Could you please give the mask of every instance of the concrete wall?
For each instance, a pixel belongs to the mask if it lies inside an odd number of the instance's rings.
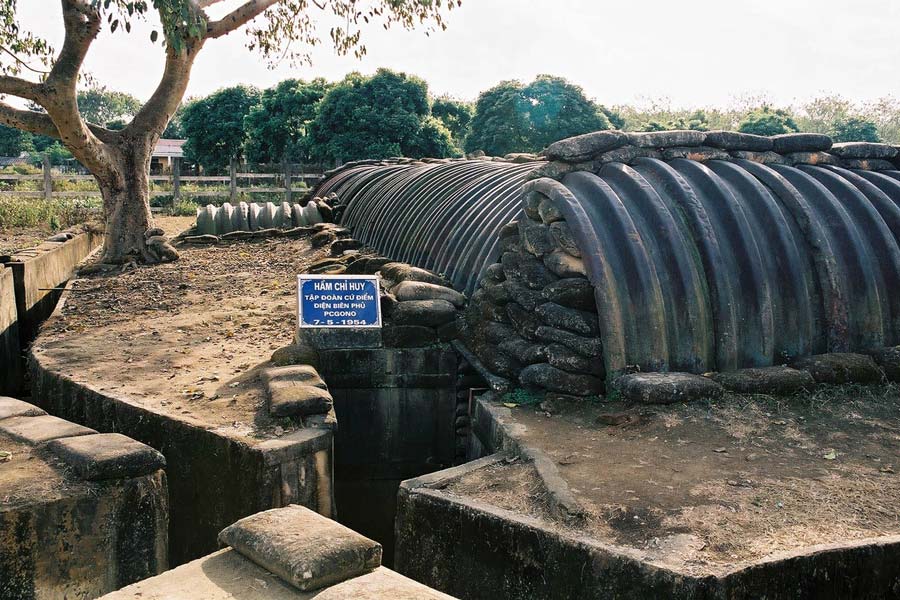
[[[7,267],[13,270],[20,334],[23,347],[32,340],[41,322],[50,316],[62,292],[53,288],[60,288],[73,274],[75,267],[94,249],[102,242],[102,235],[91,232],[82,232],[66,242],[44,242],[37,246],[12,255]]]
[[[32,392],[35,403],[53,414],[102,431],[117,431],[158,449],[167,459],[171,505],[170,532],[170,562],[179,564],[206,554],[217,549],[216,536],[221,529],[240,518],[260,511],[293,503],[303,505],[329,516],[333,512],[332,475],[332,431],[325,429],[305,429],[253,445],[165,415],[155,413],[79,384],[44,367],[39,357],[31,357]]]
[[[495,455],[463,466],[402,483],[398,500],[395,570],[436,589],[467,600],[568,599],[628,599],[665,598],[698,600],[709,599],[798,599],[895,598],[900,585],[900,536],[864,540],[844,545],[816,546],[717,576],[693,576],[650,564],[633,551],[597,542],[577,534],[553,529],[538,520],[472,500],[442,492],[447,483],[474,469],[483,468],[498,459]]]
[[[19,392],[22,384],[22,364],[19,341],[19,332],[12,270],[0,264],[0,394],[12,395]]]
[[[117,435],[103,435],[47,415],[36,407],[14,399],[0,397],[0,449],[11,453],[0,465],[0,600],[57,600],[67,598],[87,600],[164,571],[167,567],[168,497],[162,457],[150,448]],[[72,455],[57,449],[55,444],[83,440],[81,460],[72,461]]]
[[[56,502],[8,511],[0,511],[0,600],[57,600],[61,598],[93,598],[165,570],[167,538],[165,474],[159,471],[154,474],[132,479],[99,483],[90,495],[67,498]]]
[[[102,242],[102,234],[83,232],[64,242],[44,242],[36,247],[21,251],[11,256],[8,262],[0,265],[0,394],[14,395],[20,392],[24,385],[24,365],[22,359],[22,351],[34,338],[41,323],[51,315],[61,294],[59,290],[72,276],[77,265]]]
[[[393,557],[393,521],[397,490],[402,480],[454,465],[455,451],[456,381],[457,355],[446,343],[422,348],[393,348],[321,350],[319,371],[327,383],[334,400],[339,426],[335,439],[336,497],[341,522],[383,544],[385,551],[385,564],[390,565]]]

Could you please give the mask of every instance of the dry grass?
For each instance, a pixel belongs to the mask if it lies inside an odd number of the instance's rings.
[[[704,497],[704,504],[686,508],[664,520],[663,525],[672,528],[686,528],[706,542],[704,559],[713,564],[731,564],[750,561],[775,553],[786,552],[817,544],[841,543],[853,540],[896,534],[900,525],[900,511],[895,501],[900,495],[900,478],[890,473],[883,473],[873,469],[855,469],[809,478],[763,479],[736,486],[724,481],[697,486],[691,492]]]
[[[469,473],[445,488],[446,492],[460,496],[473,497],[484,503],[520,514],[542,519],[549,519],[548,500],[548,492],[533,465],[527,462],[516,462],[511,464],[499,463]]]

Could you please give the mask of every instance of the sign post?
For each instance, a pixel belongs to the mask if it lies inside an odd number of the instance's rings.
[[[380,305],[379,281],[377,275],[326,275],[302,274],[298,277],[298,325],[300,329],[309,328],[345,328],[362,329],[381,328],[382,324]]]

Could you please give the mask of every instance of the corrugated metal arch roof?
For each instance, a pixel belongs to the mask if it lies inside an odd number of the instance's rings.
[[[699,372],[781,364],[793,357],[828,351],[854,351],[900,343],[900,172],[855,171],[832,166],[767,166],[743,160],[698,162],[684,159],[665,161],[645,157],[628,166],[610,162],[597,173],[573,172],[559,182],[543,178],[526,186],[549,196],[565,216],[581,248],[598,304],[607,373],[615,373],[635,364],[646,370],[683,370]]]
[[[528,174],[542,163],[538,162],[520,164],[481,160],[462,160],[449,162],[354,166],[333,174],[313,192],[322,197],[334,192],[347,207],[341,223],[352,228],[355,237],[392,258],[445,274],[458,289],[471,293],[484,270],[499,259],[498,232],[503,225],[517,218],[521,212],[520,190]]]

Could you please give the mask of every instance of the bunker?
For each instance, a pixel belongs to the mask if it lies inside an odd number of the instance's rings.
[[[792,134],[771,138],[726,132],[659,132],[640,134],[604,131],[556,142],[545,152],[548,162],[451,161],[443,163],[350,166],[323,182],[314,194],[335,194],[337,203],[346,206],[340,219],[359,239],[392,257],[445,274],[460,291],[473,292],[467,343],[495,375],[537,386],[564,370],[579,376],[562,391],[602,392],[603,384],[630,369],[699,373],[776,365],[827,352],[858,352],[893,346],[898,342],[898,299],[891,291],[900,285],[900,174],[893,162],[897,149],[882,144],[852,143],[833,146],[829,137],[816,134]],[[585,369],[559,369],[564,362],[579,363],[578,356],[592,363]],[[538,348],[554,344],[557,356],[546,357]],[[584,296],[589,283],[592,301]]]
[[[809,134],[764,137],[726,132],[675,131],[640,134],[604,131],[556,142],[537,160],[522,164],[497,160],[395,161],[349,165],[332,174],[313,193],[336,207],[333,214],[362,242],[389,257],[437,272],[470,297],[458,330],[457,350],[481,375],[456,394],[488,386],[493,393],[471,403],[465,416],[474,426],[467,458],[492,455],[483,462],[404,482],[400,493],[395,567],[399,570],[459,597],[556,597],[563,588],[573,597],[639,597],[663,593],[686,597],[840,597],[849,593],[889,597],[899,575],[893,567],[897,531],[877,525],[879,509],[870,509],[856,534],[829,530],[825,547],[796,535],[797,546],[719,560],[701,533],[687,527],[671,537],[662,520],[692,509],[691,501],[663,499],[651,488],[629,538],[595,534],[588,524],[607,518],[603,493],[586,491],[590,472],[602,472],[607,462],[628,457],[659,470],[659,455],[708,468],[706,474],[670,476],[672,489],[712,485],[711,476],[758,493],[784,493],[797,515],[812,514],[800,498],[773,483],[741,478],[741,467],[706,462],[731,458],[737,450],[756,460],[742,433],[728,426],[733,406],[747,402],[741,394],[789,394],[782,423],[797,424],[810,442],[780,458],[833,478],[837,490],[842,475],[821,466],[839,455],[871,485],[882,489],[872,497],[888,503],[892,483],[882,480],[888,471],[848,447],[835,450],[836,430],[852,437],[857,425],[844,419],[839,402],[854,390],[833,384],[875,383],[896,377],[897,311],[893,294],[900,272],[900,178],[893,146],[863,143],[834,144],[825,135]],[[873,411],[870,439],[887,441],[897,407],[895,388],[875,386],[860,406]],[[694,455],[660,434],[676,424],[700,440]],[[676,404],[657,415],[641,403],[709,403],[712,422],[698,424],[691,404]],[[512,484],[528,502],[505,504],[490,493],[491,481]],[[837,404],[823,404],[821,413],[806,413],[809,394],[831,394]],[[629,492],[635,466],[626,465],[626,480],[608,481],[610,491]],[[752,526],[724,516],[722,523],[750,541]],[[514,407],[505,427],[497,427],[496,406]],[[808,482],[806,475],[786,472],[772,476],[780,482]],[[578,438],[614,440],[607,446],[585,441],[586,455],[579,459]],[[676,556],[714,566],[684,569]],[[769,415],[765,399],[754,399],[752,409]],[[838,522],[854,511],[837,502]],[[755,510],[748,496],[732,509]],[[771,427],[764,417],[750,426]],[[632,432],[623,442],[618,427]],[[761,448],[775,459],[778,449]],[[654,553],[643,545],[662,544]]]

